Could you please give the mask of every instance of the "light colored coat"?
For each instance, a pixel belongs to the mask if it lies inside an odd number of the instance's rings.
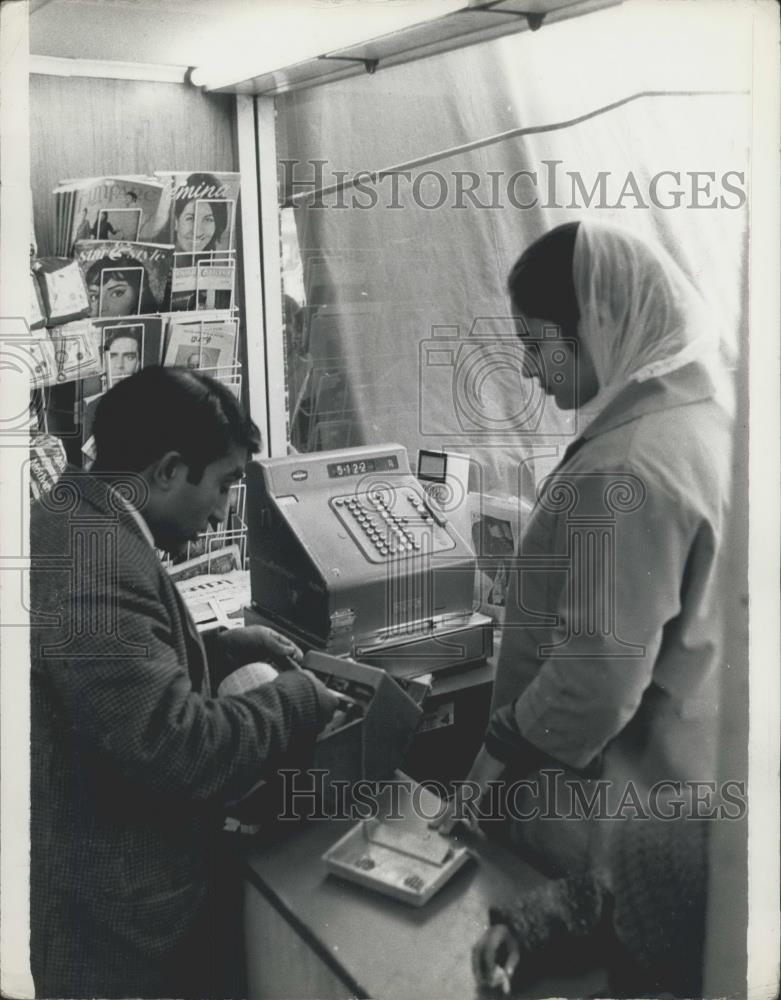
[[[691,364],[668,375],[629,385],[593,422],[544,486],[520,545],[518,565],[510,583],[492,710],[499,713],[505,737],[510,730],[566,768],[582,769],[601,760],[600,777],[610,782],[610,802],[620,801],[629,779],[642,790],[662,781],[710,780],[714,777],[721,622],[716,601],[719,558],[730,491],[731,439],[729,418],[715,400],[712,382],[702,366]],[[543,838],[531,822],[523,828],[531,843],[553,845],[565,824],[546,824]]]

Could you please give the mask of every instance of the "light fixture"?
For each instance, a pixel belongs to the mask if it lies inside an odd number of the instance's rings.
[[[35,55],[29,55],[29,73],[53,76],[132,80],[174,83],[182,83],[186,81],[187,67],[182,66],[74,58],[69,58]]]

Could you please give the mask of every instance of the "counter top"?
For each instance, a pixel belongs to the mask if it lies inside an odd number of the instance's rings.
[[[425,906],[418,908],[329,874],[321,855],[355,824],[354,820],[328,819],[290,828],[289,834],[273,843],[248,847],[245,859],[247,879],[301,936],[310,948],[344,981],[355,996],[401,1000],[474,999],[478,994],[471,971],[470,949],[486,928],[488,906],[508,903],[520,890],[544,883],[545,878],[502,845],[475,834],[465,833],[457,838],[476,855]],[[584,975],[536,983],[522,994],[526,997],[589,996],[604,987],[604,975],[597,969]]]

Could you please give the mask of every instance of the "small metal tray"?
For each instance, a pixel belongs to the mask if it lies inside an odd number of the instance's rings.
[[[322,856],[330,872],[413,905],[422,906],[472,857],[467,848],[458,846],[426,825],[399,818],[381,820],[372,818],[362,820]]]

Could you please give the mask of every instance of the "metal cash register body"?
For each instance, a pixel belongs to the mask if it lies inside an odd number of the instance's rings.
[[[405,676],[475,663],[492,652],[491,620],[473,612],[475,557],[473,550],[429,499],[410,469],[405,447],[389,444],[252,461],[247,470],[250,572],[253,607],[265,618],[308,647],[380,665],[392,673]]]

